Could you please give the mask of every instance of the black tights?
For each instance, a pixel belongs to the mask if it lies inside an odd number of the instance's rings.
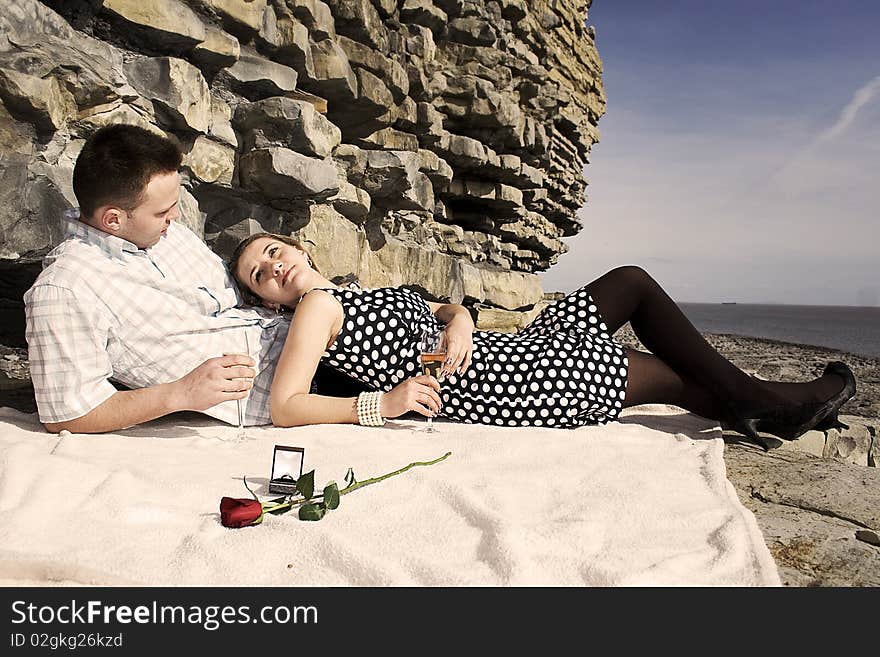
[[[778,405],[795,405],[812,401],[825,401],[842,388],[840,376],[828,375],[806,383],[789,383],[764,381],[748,375],[720,355],[701,335],[656,281],[639,266],[622,266],[610,271],[586,286],[611,334],[628,321],[637,337],[652,353],[627,348],[629,365],[624,406],[652,403],[670,403],[711,419],[726,420],[730,417],[729,402],[739,409],[759,410]]]

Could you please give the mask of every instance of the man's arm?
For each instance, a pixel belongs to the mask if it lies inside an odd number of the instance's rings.
[[[229,355],[208,360],[177,381],[135,390],[117,392],[86,414],[71,420],[55,423],[43,423],[48,431],[55,433],[65,430],[75,433],[97,433],[115,431],[157,418],[173,412],[185,410],[202,411],[222,402],[245,398],[253,384],[255,374],[253,358],[243,355]]]

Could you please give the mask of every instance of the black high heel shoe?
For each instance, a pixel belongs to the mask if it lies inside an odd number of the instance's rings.
[[[749,412],[729,406],[730,416],[729,427],[747,436],[767,449],[757,432],[764,431],[784,440],[793,440],[811,429],[827,430],[834,428],[850,428],[838,419],[838,413],[843,404],[854,396],[856,389],[855,377],[847,365],[839,361],[833,361],[826,365],[823,376],[831,373],[839,376],[845,381],[842,390],[824,402],[809,402],[794,406],[777,406],[755,412]]]
[[[794,440],[809,430],[814,428],[834,410],[834,401],[810,402],[797,405],[781,405],[757,411],[747,411],[730,406],[730,428],[747,436],[767,449],[757,431],[763,431],[784,440]]]
[[[840,376],[844,381],[843,389],[829,401],[833,402],[833,408],[828,413],[814,428],[821,430],[838,429],[847,429],[850,427],[838,419],[838,413],[841,407],[855,395],[856,391],[856,381],[853,372],[845,363],[838,361],[828,362],[822,375],[833,374]]]

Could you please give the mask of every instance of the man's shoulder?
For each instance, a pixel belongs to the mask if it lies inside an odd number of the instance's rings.
[[[206,244],[204,240],[195,233],[190,227],[179,221],[172,221],[168,228],[167,237],[168,240],[198,244],[205,249],[210,251],[210,247]]]
[[[179,222],[173,222],[169,225],[166,237],[152,249],[166,249],[170,251],[185,251],[189,257],[199,257],[222,260],[210,247],[206,242],[188,227],[184,224]]]
[[[99,247],[93,244],[89,244],[78,238],[72,237],[66,239],[44,256],[43,261],[43,268],[30,290],[34,290],[44,286],[72,289],[77,288],[81,282],[107,267],[109,260]]]

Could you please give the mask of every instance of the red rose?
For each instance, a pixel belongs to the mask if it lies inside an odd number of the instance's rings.
[[[227,497],[222,497],[220,505],[221,522],[223,526],[231,528],[238,528],[259,523],[262,519],[263,509],[261,503],[254,499],[239,499]]]

